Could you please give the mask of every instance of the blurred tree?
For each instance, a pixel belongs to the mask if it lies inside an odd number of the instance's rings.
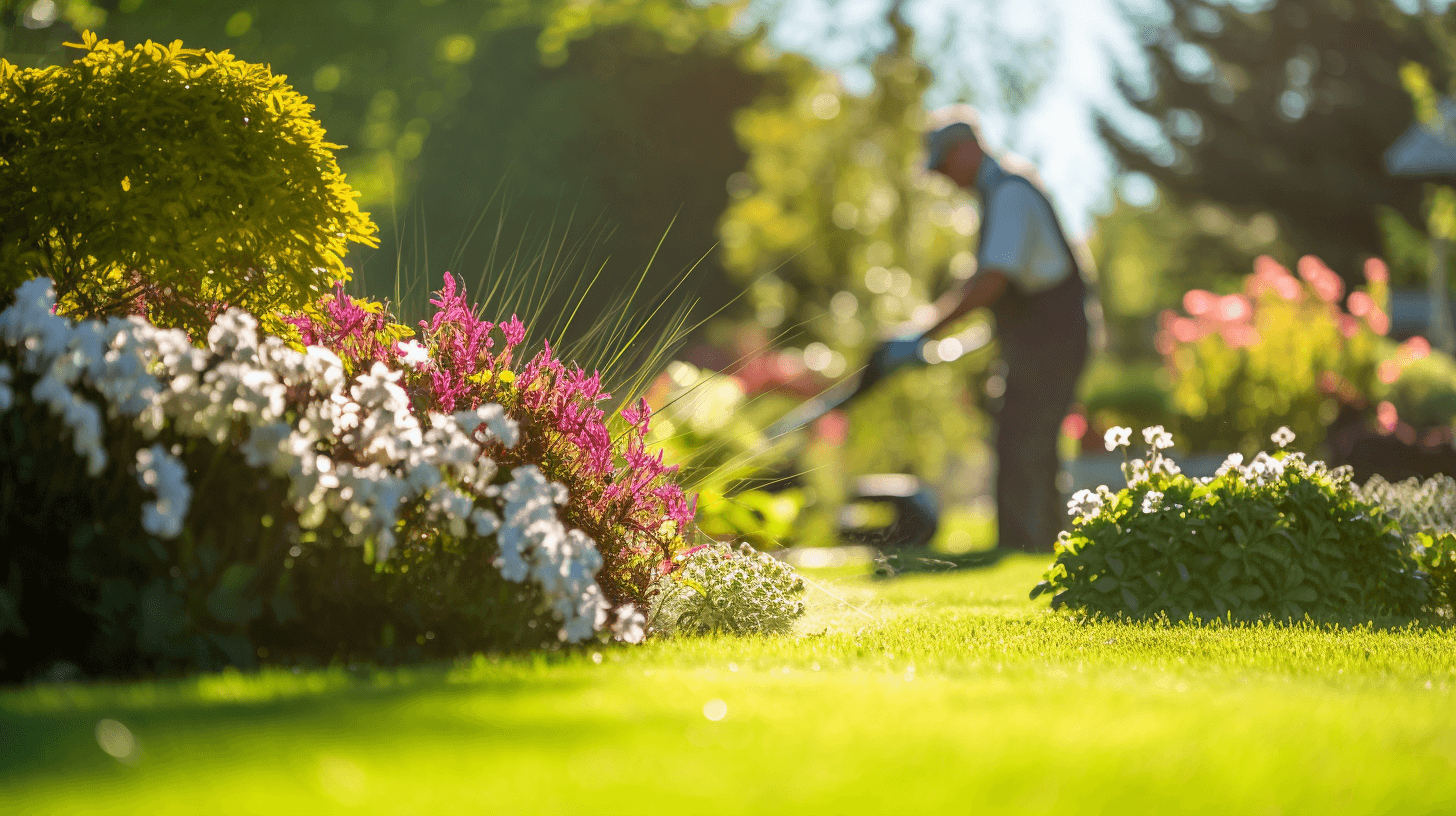
[[[931,77],[914,56],[913,34],[893,7],[889,16],[895,40],[873,64],[874,88],[866,97],[846,93],[834,78],[798,56],[781,57],[776,72],[783,84],[738,116],[738,133],[751,155],[748,169],[728,181],[734,199],[720,227],[727,268],[748,286],[754,320],[793,350],[803,366],[828,378],[838,378],[859,367],[868,350],[889,328],[912,317],[955,280],[969,276],[975,268],[970,243],[979,223],[975,208],[949,182],[922,169],[922,96]],[[961,450],[984,424],[973,412],[967,387],[969,358],[962,362],[898,375],[852,409],[849,443],[833,452],[840,460],[825,478],[883,470],[904,470],[937,480],[945,474],[950,452]]]
[[[494,224],[481,240],[464,243],[495,189],[505,193],[503,244],[556,221],[555,238],[574,209],[578,224],[600,222],[598,253],[613,256],[603,279],[636,275],[674,224],[642,289],[656,293],[711,249],[727,194],[723,179],[742,166],[745,155],[732,136],[731,116],[758,93],[764,80],[748,63],[758,42],[729,30],[738,8],[732,3],[701,6],[668,0],[343,0],[327,3],[298,3],[281,0],[107,0],[99,3],[105,22],[89,19],[108,37],[129,41],[182,39],[188,46],[229,49],[248,60],[267,63],[310,97],[332,140],[350,146],[340,154],[341,166],[382,228],[383,244],[361,271],[365,288],[380,295],[393,292],[397,255],[404,255],[405,288],[420,297],[447,267],[475,283],[493,247]],[[735,290],[711,260],[698,276],[704,299],[722,302]],[[585,326],[605,297],[587,303],[580,318]]]
[[[1149,33],[1146,53],[1152,69],[1150,84],[1123,78],[1122,91],[1129,103],[1156,121],[1162,138],[1152,145],[1104,116],[1098,126],[1123,168],[1150,175],[1177,207],[1210,201],[1242,219],[1272,212],[1290,252],[1318,254],[1351,283],[1358,278],[1361,258],[1383,253],[1378,208],[1386,205],[1411,224],[1423,224],[1421,182],[1390,178],[1382,164],[1382,154],[1414,119],[1411,100],[1402,88],[1399,72],[1406,60],[1447,67],[1440,27],[1452,14],[1407,14],[1395,0],[1275,0],[1255,5],[1199,0],[1166,0],[1170,21],[1165,25],[1139,20]],[[1443,85],[1449,70],[1437,77]]]
[[[704,41],[680,53],[660,48],[630,26],[604,28],[574,45],[566,61],[556,67],[543,66],[537,56],[537,33],[530,28],[501,32],[491,38],[487,64],[471,72],[471,87],[454,111],[441,117],[432,129],[430,146],[419,162],[417,219],[428,231],[434,274],[443,264],[472,275],[485,268],[492,254],[505,254],[494,244],[494,221],[465,247],[459,241],[478,225],[483,208],[500,186],[504,202],[490,215],[510,220],[502,241],[512,244],[523,231],[562,233],[570,220],[574,237],[585,238],[592,223],[601,223],[602,251],[612,254],[603,281],[633,280],[650,259],[653,270],[643,289],[653,294],[702,258],[704,262],[689,282],[689,290],[709,304],[724,304],[742,289],[728,280],[715,253],[716,223],[729,201],[725,180],[744,166],[747,156],[734,137],[731,120],[736,110],[752,102],[765,86],[764,76],[743,65],[744,42],[735,40]],[[589,301],[580,317],[590,319],[609,297]],[[554,258],[545,264],[570,265]]]
[[[1099,291],[1108,333],[1108,351],[1124,359],[1154,358],[1155,315],[1162,310],[1180,307],[1185,292],[1197,288],[1224,294],[1238,289],[1257,255],[1286,256],[1290,252],[1280,238],[1276,219],[1265,211],[1241,219],[1225,206],[1204,200],[1187,207],[1177,206],[1160,197],[1140,207],[1118,198],[1111,211],[1099,217],[1089,247],[1098,271]]]

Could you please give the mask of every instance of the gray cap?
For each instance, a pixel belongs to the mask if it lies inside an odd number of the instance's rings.
[[[973,128],[969,123],[962,121],[956,121],[925,134],[925,141],[928,154],[926,167],[932,170],[936,169],[944,159],[948,151],[955,145],[965,141],[979,142]]]

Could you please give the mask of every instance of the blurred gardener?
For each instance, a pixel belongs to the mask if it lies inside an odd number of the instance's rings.
[[[934,323],[928,330],[886,342],[875,353],[869,365],[884,372],[912,361],[925,341],[946,334],[960,319],[979,306],[991,308],[1007,374],[1004,398],[997,414],[997,458],[996,495],[999,547],[1034,552],[1049,552],[1066,519],[1065,505],[1055,482],[1060,468],[1056,442],[1089,352],[1088,291],[1075,254],[1044,191],[1028,175],[1015,171],[987,153],[972,122],[961,119],[927,133],[928,167],[980,197],[982,209],[977,271],[959,287],[936,301]]]

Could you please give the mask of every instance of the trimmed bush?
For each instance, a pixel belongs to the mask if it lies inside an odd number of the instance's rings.
[[[0,61],[0,292],[38,275],[52,278],[63,314],[86,318],[117,314],[144,314],[157,325],[185,327],[199,337],[226,305],[267,316],[273,309],[299,309],[349,274],[342,260],[350,241],[373,245],[376,229],[337,167],[333,150],[306,99],[265,66],[239,61],[230,55],[148,42],[130,48],[85,33],[81,57],[68,66],[26,69]]]
[[[1143,432],[1150,448],[1147,459],[1127,463],[1128,488],[1078,492],[1069,506],[1074,522],[1057,544],[1055,560],[1031,596],[1053,592],[1053,604],[1109,617],[1145,618],[1163,615],[1176,620],[1189,618],[1366,620],[1419,615],[1427,595],[1416,557],[1394,521],[1378,507],[1352,494],[1347,469],[1328,470],[1321,462],[1307,463],[1302,453],[1261,453],[1247,464],[1235,453],[1211,479],[1191,479],[1161,452],[1173,444],[1161,427]],[[1108,450],[1129,444],[1130,430],[1118,427],[1108,432]],[[1274,436],[1281,448],[1294,438],[1286,427]]]

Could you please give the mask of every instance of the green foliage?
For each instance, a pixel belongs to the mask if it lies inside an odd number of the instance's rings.
[[[1089,423],[1089,432],[1098,438],[1108,429],[1117,426],[1147,427],[1155,424],[1171,413],[1170,395],[1171,385],[1166,368],[1151,361],[1122,363],[1110,355],[1093,358],[1079,385],[1079,401],[1086,412]]]
[[[523,73],[540,82],[543,67],[563,67],[578,46],[612,30],[629,32],[628,42],[617,41],[616,60],[606,66],[588,64],[554,77],[567,80],[552,91],[589,104],[593,92],[579,85],[621,87],[612,72],[639,55],[686,54],[706,40],[732,39],[726,33],[738,7],[731,3],[702,6],[659,0],[547,0],[543,2],[434,0],[428,3],[351,0],[322,6],[277,0],[224,2],[213,0],[125,3],[120,12],[107,15],[104,30],[111,36],[134,39],[174,37],[232,51],[247,59],[272,65],[315,93],[323,120],[354,147],[344,165],[369,208],[405,203],[413,196],[423,157],[440,135],[440,126],[483,112],[477,101],[465,99],[472,92],[508,97],[512,104],[491,110],[474,137],[498,138],[504,133],[519,134],[519,124],[509,120],[520,110],[531,106],[543,89],[518,81]],[[480,144],[448,146],[451,159],[466,159]],[[563,175],[557,179],[574,188],[582,179]],[[477,181],[490,190],[499,177]]]
[[[1407,361],[1399,359],[1399,350],[1393,363],[1399,366],[1399,374],[1383,396],[1395,407],[1399,420],[1419,429],[1450,425],[1456,416],[1456,360],[1442,352],[1433,349],[1419,358]]]
[[[1128,359],[1147,358],[1154,354],[1152,315],[1163,309],[1178,307],[1186,290],[1197,288],[1223,293],[1238,290],[1243,273],[1260,253],[1282,258],[1291,255],[1280,235],[1277,219],[1267,211],[1240,215],[1227,207],[1205,201],[1188,207],[1161,196],[1144,208],[1119,200],[1110,213],[1098,217],[1089,246],[1097,271],[1099,301],[1103,308],[1109,351]],[[1162,414],[1146,423],[1151,425],[1167,414]]]
[[[784,467],[783,450],[770,447],[761,429],[777,418],[772,404],[748,400],[740,383],[733,377],[701,369],[684,362],[672,362],[658,381],[661,392],[652,394],[663,406],[656,411],[650,441],[663,449],[667,460],[680,466],[684,482],[699,493],[697,524],[701,532],[713,538],[746,541],[763,550],[793,543],[800,533],[799,517],[805,502],[802,488],[765,490],[754,487],[774,480],[769,471]]]
[[[1362,620],[1419,615],[1426,598],[1417,560],[1393,521],[1376,505],[1358,498],[1348,485],[1348,474],[1305,462],[1302,454],[1261,454],[1245,468],[1231,462],[1208,482],[1184,476],[1161,453],[1156,440],[1147,460],[1128,465],[1129,487],[1115,493],[1105,487],[1073,497],[1073,528],[1058,541],[1055,560],[1032,594],[1054,593],[1052,604],[1110,617],[1197,619]]]
[[[343,261],[349,242],[373,243],[375,229],[334,161],[333,150],[306,99],[265,66],[243,62],[230,55],[148,42],[129,49],[86,33],[81,57],[71,65],[28,70],[0,61],[0,265],[0,286],[12,288],[30,277],[51,276],[66,314],[87,317],[142,311],[159,324],[204,330],[211,310],[220,302],[258,312],[302,307],[329,285],[349,277]]]
[[[1428,604],[1432,609],[1449,617],[1456,613],[1456,480],[1447,475],[1438,475],[1423,481],[1413,478],[1392,484],[1376,474],[1365,485],[1354,487],[1355,494],[1363,500],[1379,506],[1398,522],[1407,539],[1414,545],[1421,568],[1428,576],[1430,599]]]
[[[651,265],[644,292],[669,290],[675,277],[701,260],[694,287],[705,301],[719,306],[738,293],[713,255],[717,221],[729,199],[723,180],[743,166],[744,152],[733,139],[732,114],[759,94],[765,80],[749,62],[757,36],[735,33],[736,3],[693,4],[662,0],[443,0],[429,3],[376,0],[341,0],[323,5],[275,0],[149,0],[109,14],[104,30],[112,38],[182,39],[272,66],[308,95],[333,140],[349,145],[338,161],[383,230],[380,251],[353,257],[361,292],[391,296],[398,309],[426,311],[423,301],[446,271],[462,275],[475,293],[490,291],[496,271],[508,263],[531,263],[516,253],[515,235],[527,246],[555,243],[544,262],[578,267],[567,255],[588,255],[592,272],[610,255],[603,282],[621,275],[616,264]],[[598,297],[581,307],[576,332],[607,312]],[[549,291],[535,293],[558,309],[566,298]],[[491,236],[512,235],[499,247]]]
[[[1428,575],[1429,591],[1429,607],[1449,617],[1456,615],[1456,534],[1446,532],[1439,534],[1421,533],[1416,537],[1421,547],[1418,555],[1422,570]]]
[[[1440,536],[1456,532],[1456,479],[1443,474],[1422,481],[1414,477],[1392,484],[1379,475],[1372,476],[1363,486],[1353,486],[1352,490],[1362,500],[1379,506],[1399,523],[1405,535],[1413,537],[1421,533],[1428,533]]]

